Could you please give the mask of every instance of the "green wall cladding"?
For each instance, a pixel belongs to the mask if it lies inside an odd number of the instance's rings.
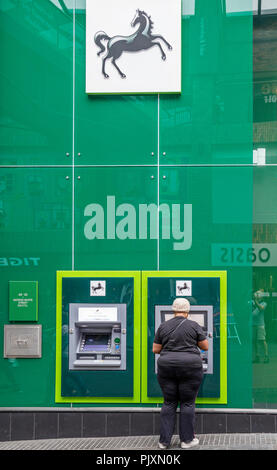
[[[72,15],[68,15],[56,10],[51,2],[40,0],[36,2],[24,0],[18,3],[7,1],[1,2],[0,12],[1,58],[2,65],[1,82],[1,164],[18,165],[40,164],[45,165],[55,165],[68,163],[67,152],[72,153],[72,79],[73,75],[72,62],[73,34],[72,23]]]
[[[232,408],[251,407],[253,403],[251,321],[252,264],[247,259],[237,263],[232,260],[234,246],[251,247],[253,218],[252,117],[252,13],[234,16],[224,14],[221,0],[196,0],[195,15],[182,17],[182,92],[180,96],[86,96],[85,91],[85,9],[58,8],[54,2],[42,0],[14,2],[7,0],[0,4],[1,61],[0,90],[1,135],[0,142],[0,233],[1,241],[0,264],[1,300],[0,315],[1,321],[0,350],[3,350],[3,325],[8,323],[8,280],[36,280],[39,284],[38,322],[42,325],[42,359],[0,359],[0,406],[62,406],[55,403],[55,362],[56,270],[90,270],[223,269],[228,271],[228,320],[230,327],[228,342],[228,406]],[[192,245],[187,251],[175,250],[173,234],[163,240],[161,222],[159,228],[159,238],[138,238],[138,213],[140,204],[192,204]],[[130,227],[125,227],[127,234],[125,240],[116,236],[107,239],[105,226],[104,237],[89,239],[84,235],[90,203],[101,205],[105,210],[108,196],[114,197],[115,205],[128,204],[135,209],[136,227],[135,236],[131,236]],[[182,228],[188,222],[181,217]],[[264,392],[259,401],[268,399]]]

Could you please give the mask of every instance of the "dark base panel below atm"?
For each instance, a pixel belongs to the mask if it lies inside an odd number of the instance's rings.
[[[93,437],[159,435],[160,415],[159,411],[117,411],[63,410],[48,409],[44,411],[0,411],[0,441],[7,441],[40,439]],[[266,410],[257,411],[249,410],[230,412],[205,411],[200,409],[196,413],[196,434],[241,433],[272,433],[277,432],[277,409],[270,412]],[[177,422],[175,433],[178,434],[179,415],[177,415]]]

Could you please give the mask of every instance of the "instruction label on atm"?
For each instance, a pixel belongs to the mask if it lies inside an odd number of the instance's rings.
[[[117,308],[115,307],[81,307],[78,310],[78,321],[117,321]]]

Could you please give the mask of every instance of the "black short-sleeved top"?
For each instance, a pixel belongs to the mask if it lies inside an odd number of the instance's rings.
[[[200,352],[197,346],[197,343],[206,339],[206,335],[201,327],[197,322],[187,319],[184,321],[184,316],[176,316],[160,325],[155,335],[154,343],[162,345],[161,356],[169,352],[188,353],[196,354],[200,355]]]

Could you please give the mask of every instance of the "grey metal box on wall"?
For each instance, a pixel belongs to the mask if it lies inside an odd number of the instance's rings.
[[[41,358],[41,347],[42,343],[41,339],[42,335],[42,325],[4,325],[4,358]]]

